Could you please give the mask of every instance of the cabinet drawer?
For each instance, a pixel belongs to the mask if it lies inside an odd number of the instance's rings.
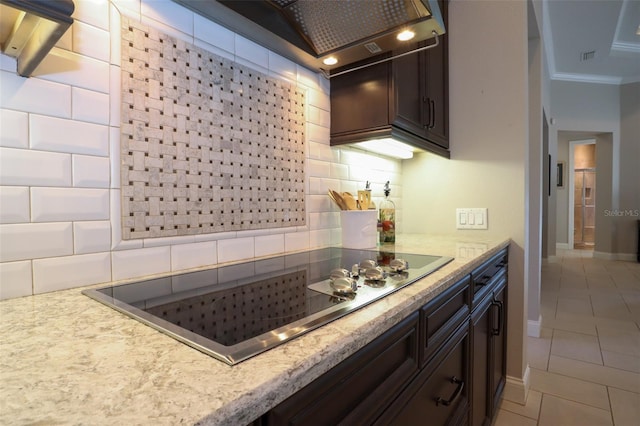
[[[418,332],[419,316],[416,312],[411,315],[356,353],[277,406],[263,417],[263,424],[271,425],[346,424],[371,424],[392,401],[418,371]]]
[[[490,259],[471,272],[473,296],[473,304],[475,305],[483,298],[490,288],[490,284],[497,275],[502,271],[506,271],[508,263],[508,256],[507,247],[495,255]]]
[[[385,414],[377,420],[376,424],[389,424],[402,426],[427,424],[434,426],[464,424],[468,413],[468,365],[469,341],[468,324],[463,324],[442,349],[412,383],[398,398]]]
[[[456,328],[466,319],[469,312],[470,290],[470,276],[468,275],[446,290],[431,301],[421,309],[421,334],[423,338],[421,352],[421,366],[429,361],[435,352],[451,335]]]

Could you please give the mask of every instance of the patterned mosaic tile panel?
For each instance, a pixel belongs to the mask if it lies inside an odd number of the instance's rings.
[[[123,18],[122,39],[121,185],[122,189],[122,239],[150,238],[305,225],[305,176],[304,93],[291,84],[268,76],[141,24]]]

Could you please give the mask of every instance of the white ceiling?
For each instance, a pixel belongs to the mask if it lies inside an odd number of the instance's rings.
[[[612,84],[621,84],[640,81],[640,37],[637,33],[640,25],[640,0],[543,0],[544,25],[543,30],[551,79]],[[595,51],[590,59],[582,60],[582,54]]]

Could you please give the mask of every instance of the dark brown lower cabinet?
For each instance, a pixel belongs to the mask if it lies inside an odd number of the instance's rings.
[[[504,387],[506,373],[506,249],[500,257],[495,256],[470,274],[464,277],[379,337],[256,420],[253,425],[399,425],[403,426],[424,425],[489,425],[495,413]],[[491,262],[502,266],[490,268]],[[477,286],[476,278],[485,280]],[[483,272],[475,277],[475,271]]]
[[[493,287],[472,312],[471,319],[472,350],[471,355],[472,359],[471,376],[473,392],[471,398],[472,402],[470,420],[471,426],[480,426],[489,425],[496,414],[506,379],[506,331],[505,327],[506,315],[506,273],[502,273],[491,286]]]

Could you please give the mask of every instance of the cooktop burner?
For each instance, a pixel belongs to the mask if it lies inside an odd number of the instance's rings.
[[[161,331],[180,341],[229,364],[233,365],[345,315],[416,281],[451,261],[450,257],[421,255],[372,250],[359,250],[331,247],[165,277],[83,291],[84,294]]]

